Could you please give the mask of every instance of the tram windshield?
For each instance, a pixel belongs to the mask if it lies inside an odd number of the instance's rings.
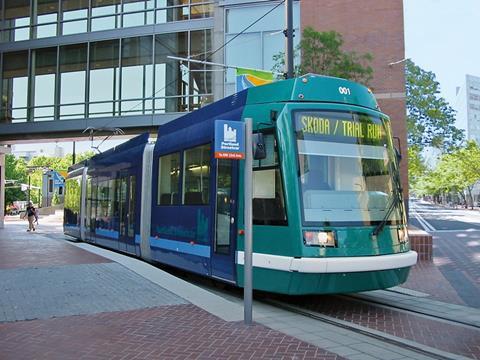
[[[389,214],[387,224],[400,223],[401,219],[400,204],[394,201],[394,195],[398,189],[393,180],[392,171],[397,171],[392,161],[391,141],[389,123],[383,122],[380,118],[358,113],[315,111],[301,111],[294,114],[299,163],[299,180],[302,198],[304,222],[310,224],[358,223],[373,224],[382,221],[388,212],[388,208],[396,204],[397,208]]]

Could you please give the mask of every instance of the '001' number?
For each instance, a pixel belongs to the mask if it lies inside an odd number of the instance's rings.
[[[351,95],[351,93],[350,88],[346,87],[339,87],[338,90],[340,94],[345,95]]]

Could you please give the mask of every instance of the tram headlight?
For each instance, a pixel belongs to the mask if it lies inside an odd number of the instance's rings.
[[[406,228],[404,227],[402,227],[397,229],[399,242],[402,243],[407,243],[409,239],[408,236],[408,232]]]
[[[334,231],[304,231],[303,236],[305,245],[311,246],[332,247],[336,247],[336,237]]]

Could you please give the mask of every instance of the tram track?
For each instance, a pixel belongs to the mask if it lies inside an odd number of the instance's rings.
[[[448,356],[448,353],[414,341],[394,336],[378,330],[373,330],[367,327],[335,318],[331,316],[327,315],[279,300],[264,298],[260,300],[260,301],[271,306],[319,321],[337,327],[363,335],[377,340],[387,344],[397,346],[434,359],[445,360],[459,359],[458,355],[452,354],[452,356]]]
[[[372,327],[350,319],[345,319],[341,317],[342,312],[358,314],[358,305],[367,306],[378,309],[419,317],[431,321],[438,322],[438,327],[447,326],[458,326],[469,331],[479,331],[479,327],[474,325],[446,318],[435,316],[429,313],[388,304],[381,301],[371,301],[355,295],[338,295],[314,297],[294,297],[261,292],[255,292],[254,301],[263,304],[307,318],[357,334],[366,336],[387,346],[395,346],[429,358],[442,360],[463,359],[471,358],[467,351],[460,354],[433,344],[423,343],[414,338],[394,334],[383,329]],[[234,299],[241,303],[242,295],[239,289],[229,288],[221,289],[207,285],[205,288],[227,298]],[[312,302],[324,303],[328,302],[337,303],[335,299],[344,302],[343,306],[333,306],[333,313],[326,311],[311,309],[305,304],[305,300]],[[262,319],[258,318],[257,322],[262,323]]]
[[[480,330],[480,326],[472,323],[461,320],[452,316],[444,316],[438,313],[431,311],[426,310],[422,311],[407,306],[403,306],[398,304],[392,305],[393,304],[388,304],[386,300],[369,298],[367,299],[361,295],[356,295],[350,294],[348,295],[337,295],[337,297],[366,304],[372,306],[379,307],[390,310],[423,317],[432,320],[437,321],[441,320],[442,322],[447,323],[454,325],[466,327],[475,330]]]

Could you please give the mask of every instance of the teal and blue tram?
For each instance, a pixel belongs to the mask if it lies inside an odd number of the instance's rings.
[[[150,261],[167,264],[242,287],[244,256],[243,181],[244,161],[214,158],[213,149],[215,120],[243,121],[246,117],[253,119],[253,131],[263,133],[266,158],[253,161],[253,289],[286,294],[318,294],[354,292],[392,287],[406,281],[410,268],[416,263],[417,255],[410,247],[399,175],[398,158],[392,139],[390,119],[381,112],[373,95],[366,87],[343,79],[310,75],[245,90],[160,126],[156,141],[150,143],[145,133],[117,147],[71,167],[66,183],[64,232],[84,241],[132,254]]]

